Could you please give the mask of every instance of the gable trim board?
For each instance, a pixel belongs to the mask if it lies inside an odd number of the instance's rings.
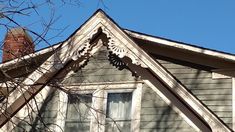
[[[234,69],[235,65],[235,56],[231,54],[228,54],[203,48],[201,48],[194,46],[183,44],[182,43],[169,40],[150,36],[132,31],[128,30],[124,30],[137,42],[138,42],[139,46],[141,47],[150,53],[156,55],[164,56],[187,62],[194,64],[202,65],[207,67],[210,69]],[[234,72],[233,74],[228,75],[231,76],[235,76]]]
[[[92,17],[69,39],[63,43],[59,49],[40,66],[44,70],[41,72],[35,71],[30,75],[28,81],[27,79],[23,82],[26,86],[30,86],[34,85],[40,81],[40,83],[45,83],[61,69],[71,61],[81,60],[80,62],[96,52],[99,49],[100,45],[98,42],[98,47],[92,47],[89,42],[93,36],[101,28],[103,33],[105,33],[110,40],[107,44],[108,47],[111,52],[116,55],[124,61],[128,63],[128,67],[141,76],[142,74],[150,75],[145,78],[149,78],[151,83],[157,87],[157,85],[161,86],[160,90],[167,98],[173,102],[177,102],[177,104],[173,104],[180,109],[186,115],[187,115],[192,122],[194,122],[197,127],[203,131],[231,131],[225,124],[206,107],[196,98],[180,83],[165,69],[159,64],[154,60],[145,52],[124,32],[108,17],[106,16],[104,12],[99,10],[96,14]],[[2,121],[0,126],[4,125],[5,122]],[[14,95],[14,91],[10,96]],[[170,98],[167,94],[166,93],[170,94]],[[9,105],[15,101],[13,100]],[[20,96],[20,94],[15,94],[16,95]],[[71,51],[69,53],[66,51]],[[30,80],[33,78],[35,80]],[[107,43],[103,41],[103,43]]]
[[[84,64],[84,57],[80,58],[75,61],[71,61],[71,60],[67,61],[67,63],[63,63],[57,58],[54,61],[54,57],[59,57],[57,53],[57,52],[54,54],[37,69],[25,80],[24,80],[20,86],[22,86],[25,88],[16,88],[9,96],[7,102],[7,106],[8,106],[4,112],[0,115],[0,123],[1,131],[9,130],[8,126],[7,121],[11,120],[11,116],[12,117],[19,111],[35,96],[43,89],[47,86],[48,82],[53,80],[53,78],[62,78],[67,74],[64,74],[71,70],[75,70]],[[100,41],[98,41],[95,48],[90,51],[91,55],[93,54],[102,46]],[[14,120],[9,123],[13,122],[15,124],[21,120],[16,119]],[[41,70],[37,70],[41,68],[43,69]],[[51,87],[49,85],[49,91]],[[46,67],[44,68],[41,67]]]
[[[1,127],[0,132],[4,132],[11,131],[16,127],[19,122],[20,122],[28,116],[28,113],[31,113],[33,111],[35,114],[31,115],[35,118],[34,115],[39,113],[36,113],[41,109],[42,105],[42,102],[44,102],[48,96],[49,95],[53,92],[53,88],[52,90],[49,86],[46,86],[36,95],[25,105],[16,113],[16,115],[11,118],[6,124]],[[28,109],[29,108],[31,109]]]
[[[11,60],[5,62],[0,64],[0,69],[4,68],[3,69],[8,67],[9,66],[14,65],[27,60],[31,58],[33,58],[49,52],[54,51],[59,47],[60,43],[55,45],[54,45],[41,50],[34,53],[33,53],[23,56],[22,57]]]
[[[161,44],[162,45],[177,48],[175,49],[179,49],[191,51],[196,53],[203,54],[209,56],[211,56],[223,59],[233,61],[234,63],[235,59],[235,55],[233,54],[226,53],[209,49],[204,48],[183,43],[170,40],[162,38],[152,36],[143,34],[144,33],[140,33],[133,31],[125,29],[124,31],[129,35],[132,37],[144,40],[150,41]]]
[[[181,116],[187,123],[197,131],[201,131],[200,130],[190,119],[175,106],[162,92],[155,86],[150,82],[148,80],[144,80],[144,83],[147,85],[162,98],[165,102],[166,103],[170,106],[171,106],[173,110]]]
[[[234,131],[235,129],[235,124],[234,126],[235,122],[235,78],[232,78],[232,110],[233,108],[232,115],[232,119],[233,127],[232,125]]]

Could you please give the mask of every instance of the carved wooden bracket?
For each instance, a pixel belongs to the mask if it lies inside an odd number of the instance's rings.
[[[127,57],[131,59],[133,64],[138,65],[139,65],[144,68],[147,68],[147,65],[146,65],[142,62],[140,58],[141,56],[141,54],[137,55],[132,52],[131,49],[126,46],[126,44],[122,43],[121,40],[120,40],[113,35],[107,28],[103,27],[100,28],[102,28],[102,32],[106,34],[108,39],[109,39],[109,41],[107,45],[109,51],[116,55],[120,58]]]
[[[106,27],[102,26],[101,27],[96,29],[93,31],[88,35],[87,36],[85,41],[81,44],[75,47],[74,47],[73,51],[70,56],[72,60],[77,60],[78,58],[85,57],[90,57],[90,55],[89,51],[91,51],[93,47],[95,46],[91,45],[90,41],[94,35],[98,32],[98,29],[102,29],[102,32],[107,36],[108,40],[107,47],[108,51],[120,58],[126,57],[130,58],[133,64],[138,65],[144,68],[147,68],[147,65],[142,62],[140,58],[141,58],[141,54],[135,54],[132,50],[134,49],[132,49],[125,44],[118,38],[109,31]],[[79,41],[80,40],[76,40],[76,37],[75,40],[72,42],[75,43]],[[102,40],[102,44],[103,43],[106,41]]]
[[[92,50],[93,46],[91,45],[91,41],[94,36],[99,32],[97,31],[101,28],[97,28],[95,29],[91,32],[90,33],[85,35],[85,38],[82,39],[85,40],[82,44],[77,45],[81,40],[81,38],[75,36],[75,38],[71,40],[71,48],[70,46],[71,51],[67,51],[72,53],[68,56],[72,57],[70,58],[75,61],[76,60],[79,58],[84,57],[88,57],[86,58],[90,57],[90,53],[88,53]],[[97,42],[97,43],[101,43],[99,42],[101,41]]]
[[[74,59],[74,61],[83,56],[85,56],[85,54],[90,54],[88,53],[89,51],[91,46],[90,43],[90,39],[88,39],[74,51],[71,56],[73,57],[71,57],[73,61]]]
[[[108,59],[112,65],[119,69],[120,70],[128,68],[127,67],[126,63],[123,62],[117,55],[110,52],[109,51]]]

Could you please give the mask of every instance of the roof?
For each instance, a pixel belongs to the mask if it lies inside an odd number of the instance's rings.
[[[212,49],[202,47],[191,44],[189,44],[182,42],[172,40],[155,36],[149,35],[142,33],[138,33],[140,32],[132,31],[127,29],[123,30],[129,35],[134,38],[139,39],[146,41],[151,41],[163,45],[161,46],[166,46],[174,48],[181,50],[186,50],[197,53],[202,54],[213,57],[220,58],[228,60],[235,61],[235,54],[229,53]]]
[[[63,77],[64,75],[71,67],[76,69],[82,66],[86,61],[90,57],[99,50],[102,45],[107,46],[107,49],[121,59],[124,63],[128,64],[128,68],[142,77],[146,84],[154,87],[155,91],[159,91],[167,97],[177,109],[181,111],[187,118],[193,122],[198,129],[205,131],[232,131],[222,121],[198,100],[195,96],[190,93],[184,85],[183,85],[150,55],[151,54],[163,56],[164,54],[168,57],[177,57],[183,61],[190,61],[190,63],[200,63],[201,58],[197,60],[199,62],[194,62],[194,60],[188,60],[188,58],[183,58],[185,54],[181,56],[169,56],[169,51],[176,54],[185,53],[189,56],[192,55],[199,57],[203,56],[205,61],[204,64],[212,69],[229,68],[235,64],[235,56],[211,50],[200,49],[199,47],[195,47],[163,39],[137,33],[122,29],[109,17],[101,10],[98,10],[94,15],[66,40],[60,43],[60,44],[54,52],[46,58],[38,68],[30,73],[22,83],[25,87],[22,95],[22,92],[13,91],[9,96],[13,95],[14,99],[9,98],[9,107],[5,109],[5,113],[0,116],[0,126],[2,127],[17,112],[36,95],[54,78],[58,76]],[[1,64],[0,68],[6,68],[9,66],[22,61],[23,60],[18,58],[19,62],[14,60]],[[32,54],[33,57],[41,56],[40,52],[45,54],[52,51],[53,48],[49,48]],[[207,62],[207,59],[214,59],[223,62],[223,64],[211,64]],[[27,86],[33,86],[35,89],[31,89]],[[30,58],[30,54],[24,58]],[[36,70],[40,68],[40,72]],[[10,116],[3,115],[6,114]]]
[[[213,59],[226,61],[235,64],[235,55],[231,53],[228,53],[207,48],[201,47],[194,45],[181,42],[175,41],[168,39],[155,36],[149,35],[126,29],[124,29],[125,33],[127,33],[131,38],[135,40],[139,40],[144,41],[145,46],[141,47],[143,48],[145,49],[146,52],[155,54],[159,51],[157,49],[160,45],[162,49],[163,48],[167,49],[170,48],[174,48],[174,50],[176,50],[188,52],[187,54],[194,54],[194,53],[206,56],[207,57],[209,57]],[[51,52],[57,48],[63,42],[60,42],[56,44],[37,51],[28,55],[24,56],[20,58],[14,59],[10,61],[5,62],[0,64],[0,68],[11,67],[9,66],[14,65],[30,58],[33,58],[39,56],[43,56],[48,53]],[[153,43],[153,45],[150,45],[149,41]],[[154,47],[154,49],[150,48],[149,47],[149,46]],[[235,65],[229,65],[231,66],[230,68],[235,66]],[[137,42],[138,46],[139,45],[141,44]],[[205,63],[201,63],[202,65]],[[217,68],[219,67],[215,67],[215,69]],[[194,61],[193,61],[193,62],[197,63]],[[146,48],[143,47],[148,47]],[[151,51],[154,50],[156,51]]]

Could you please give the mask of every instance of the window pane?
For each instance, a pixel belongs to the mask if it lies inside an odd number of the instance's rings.
[[[89,131],[90,119],[90,113],[92,100],[92,96],[91,94],[81,95],[77,94],[73,94],[68,96],[68,100],[67,111],[65,125],[65,131],[70,132],[76,131],[78,130],[85,131]]]
[[[131,107],[131,103],[132,93],[110,93],[108,94],[107,107],[106,116],[107,118],[116,119],[126,120],[130,119]]]
[[[82,122],[84,123],[72,122],[66,122],[65,125],[65,132],[89,132],[90,128],[90,122],[85,122],[87,123]]]
[[[116,122],[112,121],[108,121],[106,120],[105,132],[130,132],[131,125],[131,121],[130,120],[126,121],[114,121]]]
[[[106,120],[106,124],[105,131],[111,131],[115,132],[122,131],[130,131],[131,115],[131,105],[132,93],[110,93],[108,94],[107,103]]]

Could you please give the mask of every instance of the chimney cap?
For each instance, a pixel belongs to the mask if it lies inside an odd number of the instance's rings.
[[[33,39],[32,38],[27,32],[24,28],[20,27],[17,27],[9,29],[6,35],[7,36],[8,35],[12,35],[14,38],[14,36],[17,37],[18,35],[22,35],[26,37],[31,41],[29,42],[33,42]]]
[[[24,28],[20,27],[16,28],[15,28],[8,30],[7,34],[6,34],[3,46],[3,49],[2,62],[5,62],[16,58],[21,57],[27,54],[35,52],[34,51],[34,45],[32,39]]]

